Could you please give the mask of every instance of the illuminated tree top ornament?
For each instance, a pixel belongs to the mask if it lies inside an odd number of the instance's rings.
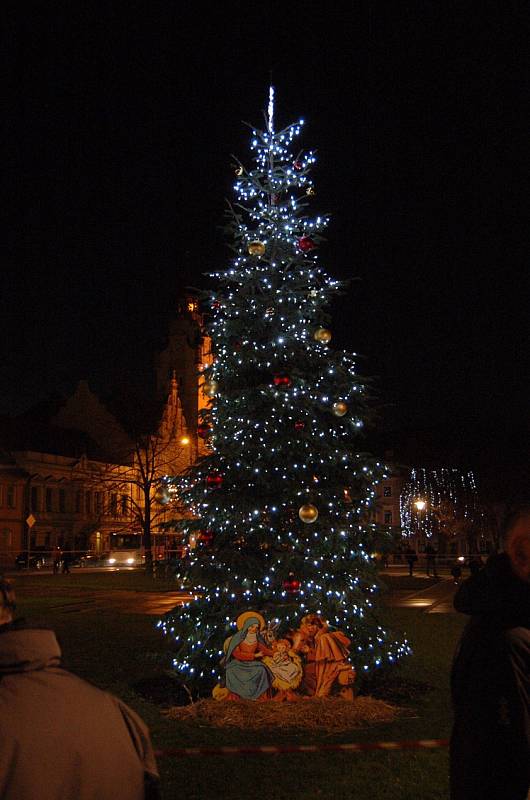
[[[267,126],[269,134],[273,134],[274,130],[274,87],[271,85],[269,88],[268,118],[267,122]]]
[[[228,229],[234,254],[227,267],[212,274],[216,287],[208,296],[208,330],[215,358],[204,372],[208,408],[200,416],[212,452],[174,481],[189,514],[177,523],[189,542],[196,543],[178,574],[179,585],[193,591],[195,598],[163,619],[159,626],[176,641],[175,670],[189,681],[223,680],[219,665],[225,642],[240,615],[253,610],[269,622],[275,620],[283,637],[307,614],[318,614],[350,640],[350,658],[360,674],[409,652],[407,641],[395,641],[378,623],[374,605],[379,583],[371,554],[377,532],[371,517],[378,484],[385,472],[384,466],[366,454],[361,434],[370,412],[367,382],[357,374],[355,354],[332,349],[328,305],[342,286],[319,263],[328,216],[312,213],[313,198],[306,192],[313,184],[314,151],[294,151],[293,142],[302,130],[303,119],[283,129],[275,130],[275,94],[270,86],[264,131],[252,127],[250,167],[238,161],[234,186],[236,200],[228,208]]]

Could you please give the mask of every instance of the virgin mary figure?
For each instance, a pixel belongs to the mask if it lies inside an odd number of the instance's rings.
[[[255,611],[242,613],[238,618],[237,623],[238,631],[225,643],[226,651],[225,661],[226,675],[226,687],[229,692],[228,699],[264,700],[268,698],[273,679],[271,672],[260,659],[267,655],[272,656],[273,652],[266,644],[259,631],[265,627],[265,622],[262,616]]]

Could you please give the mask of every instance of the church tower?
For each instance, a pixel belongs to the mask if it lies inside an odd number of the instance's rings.
[[[203,382],[202,371],[212,360],[210,339],[203,332],[203,315],[200,310],[196,291],[189,289],[178,299],[176,316],[170,324],[167,345],[164,350],[156,356],[155,367],[157,393],[160,399],[167,399],[171,394],[173,380],[178,391],[184,418],[184,427],[191,439],[192,449],[196,454],[201,454],[203,443],[197,436],[198,412],[205,406],[208,399],[204,397],[201,388]]]

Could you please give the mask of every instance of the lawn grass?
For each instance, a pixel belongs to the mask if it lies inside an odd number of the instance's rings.
[[[161,581],[151,582],[139,573],[92,574],[77,572],[71,576],[19,576],[17,582],[19,611],[29,622],[54,627],[63,648],[65,667],[120,696],[140,713],[150,727],[155,748],[204,745],[300,744],[434,738],[446,738],[450,730],[449,679],[450,661],[465,619],[455,614],[425,614],[419,609],[386,609],[385,623],[406,633],[414,648],[414,655],[388,674],[379,673],[364,690],[407,708],[407,714],[388,724],[356,729],[344,734],[287,733],[281,730],[252,733],[234,729],[214,729],[163,717],[159,706],[145,698],[144,686],[167,681],[171,656],[170,646],[155,627],[156,617],[121,613],[109,609],[71,610],[68,604],[72,596],[79,597],[79,593],[117,589],[162,591],[175,586]],[[334,753],[236,757],[218,756],[160,760],[164,800],[183,796],[188,800],[231,797],[237,800],[262,793],[270,800],[328,798],[339,800],[443,800],[448,797],[447,773],[448,766],[446,749],[427,751],[382,752],[350,754]]]

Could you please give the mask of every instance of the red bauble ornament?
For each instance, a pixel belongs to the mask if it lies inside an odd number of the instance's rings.
[[[304,253],[309,252],[316,248],[317,246],[316,244],[310,236],[302,236],[298,241],[298,246]]]
[[[205,439],[210,435],[211,429],[209,425],[205,423],[200,423],[197,430],[199,437]]]
[[[273,378],[274,385],[278,387],[289,387],[292,382],[291,378],[287,375],[281,374],[275,374]]]
[[[294,425],[295,429],[299,431],[304,430],[306,426],[306,423],[303,421],[296,421]]]
[[[294,595],[298,594],[300,590],[300,581],[295,578],[294,573],[289,573],[288,579],[284,580],[282,585],[287,594]]]
[[[220,488],[223,483],[223,476],[218,473],[211,473],[206,478],[206,484],[208,488]]]
[[[211,544],[214,536],[213,531],[208,530],[198,532],[197,540],[206,546]]]
[[[217,309],[220,308],[221,305],[219,301],[215,301],[211,304],[211,308],[213,309]]]
[[[299,160],[297,160],[293,162],[293,168],[297,171],[301,171],[303,168],[303,163]]]

